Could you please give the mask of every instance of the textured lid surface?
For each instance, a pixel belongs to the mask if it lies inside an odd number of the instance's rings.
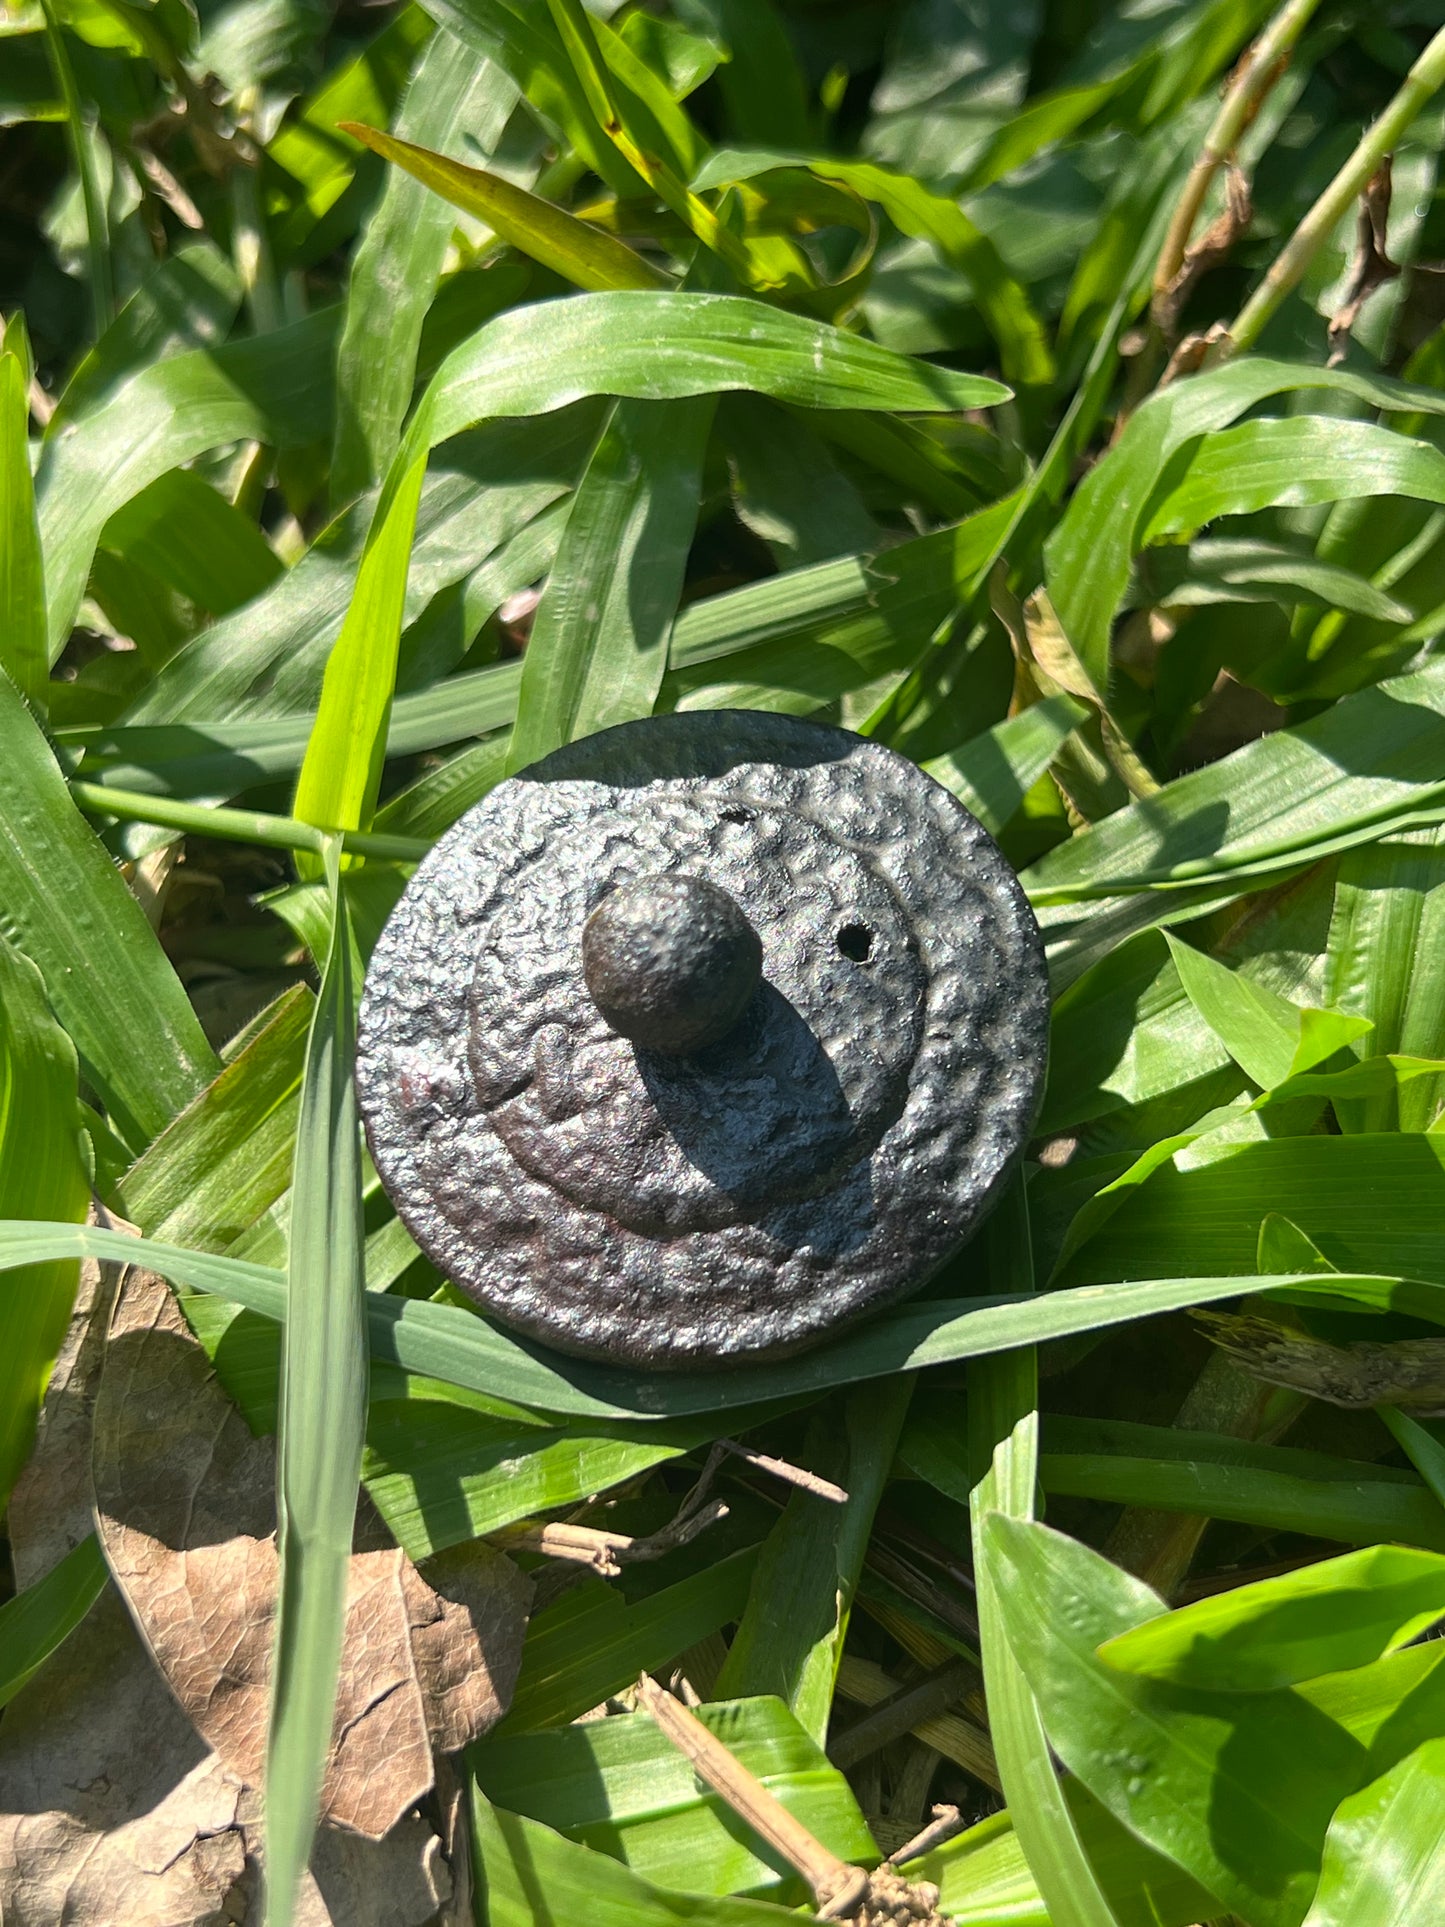
[[[982,826],[910,761],[850,733],[759,712],[703,712],[628,723],[567,747],[499,786],[435,845],[408,886],[373,953],[361,1018],[357,1081],[373,1159],[401,1217],[440,1270],[496,1317],[565,1351],[652,1368],[749,1361],[793,1351],[920,1284],[983,1218],[1021,1152],[1036,1114],[1045,1062],[1049,1002],[1038,930],[1015,877]],[[736,940],[725,891],[761,944],[761,981],[727,1034],[684,1055],[630,1041],[605,1020],[584,974],[583,927],[614,891],[619,905],[698,905]]]

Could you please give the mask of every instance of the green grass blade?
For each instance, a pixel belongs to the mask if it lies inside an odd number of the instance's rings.
[[[114,322],[79,362],[65,386],[45,432],[47,442],[58,438],[64,429],[102,404],[122,381],[146,367],[182,351],[223,340],[240,306],[241,284],[232,263],[210,239],[198,235],[180,245],[153,268],[121,308]]]
[[[1038,1459],[1037,1366],[1033,1348],[1022,1348],[1002,1358],[976,1361],[969,1371],[968,1419],[970,1456],[977,1481],[971,1496],[976,1596],[990,1733],[1010,1816],[1054,1927],[1117,1927],[1116,1919],[1081,1844],[1051,1756],[1037,1702],[1010,1645],[1010,1605],[1000,1586],[984,1521],[1000,1512],[1020,1520],[1034,1517]],[[1000,1282],[1027,1293],[1033,1289],[1033,1268],[1026,1196],[1021,1178],[1015,1182],[984,1233]]]
[[[374,808],[387,746],[387,725],[392,700],[416,511],[425,474],[424,456],[398,469],[382,494],[343,627],[328,661],[319,708],[299,775],[293,808],[297,817],[330,833],[366,829]],[[303,875],[317,872],[315,859],[297,866]]]
[[[49,1572],[0,1606],[0,1708],[13,1698],[83,1621],[107,1584],[108,1573],[98,1540],[92,1532],[65,1556]]]
[[[311,1848],[332,1727],[365,1420],[367,1376],[360,1149],[352,1074],[356,1004],[349,923],[334,851],[327,864],[337,903],[333,935],[308,1044],[297,1133],[278,1442],[277,1507],[280,1572],[265,1780],[266,1927],[288,1927]]]
[[[346,622],[328,661],[320,705],[297,786],[295,814],[328,831],[365,829],[374,805],[385,752],[410,549],[429,447],[486,418],[544,413],[594,393],[637,399],[682,399],[740,387],[813,406],[938,411],[990,404],[1008,392],[985,378],[938,370],[821,324],[730,295],[630,292],[591,295],[514,310],[489,323],[447,360],[428,390],[391,468],[375,514]]]
[[[625,243],[495,173],[463,164],[427,148],[356,123],[345,123],[346,131],[445,201],[484,222],[501,239],[579,288],[595,291],[672,287],[671,278],[652,266]]]
[[[26,367],[17,354],[7,351],[0,354],[0,664],[40,716],[46,715],[49,675],[43,569],[28,448],[28,405]]]
[[[703,460],[714,408],[710,396],[663,403],[627,400],[616,404],[579,487],[525,654],[508,768],[522,768],[562,744],[618,722],[651,714],[666,668],[668,639],[696,521]]]
[[[1312,1303],[1324,1298],[1377,1310],[1395,1309],[1445,1325],[1445,1286],[1424,1280],[1366,1274],[1305,1272],[1148,1279],[1067,1289],[1003,1300],[934,1300],[884,1313],[864,1331],[780,1364],[710,1373],[642,1374],[534,1354],[475,1313],[449,1305],[372,1293],[365,1306],[371,1356],[410,1372],[549,1412],[585,1417],[650,1420],[747,1407],[776,1398],[792,1399],[901,1372],[992,1354],[1236,1297],[1279,1293]],[[93,1257],[146,1264],[174,1282],[224,1298],[278,1322],[285,1316],[285,1279],[272,1267],[78,1225],[0,1221],[0,1271],[57,1258]]]
[[[1432,1058],[1445,1055],[1445,873],[1441,866],[1445,826],[1434,826],[1346,855],[1339,864],[1326,958],[1325,992],[1329,1001],[1374,1023],[1370,1049]],[[1393,1094],[1347,1104],[1337,1115],[1346,1130],[1428,1129],[1445,1103],[1445,1078],[1429,1076]]]
[[[1197,438],[1225,428],[1259,402],[1276,394],[1321,387],[1385,408],[1445,412],[1445,393],[1361,371],[1304,366],[1250,357],[1153,395],[1132,417],[1117,442],[1078,489],[1045,546],[1049,593],[1067,633],[1096,683],[1106,686],[1109,656],[1109,626],[1125,592],[1132,558],[1142,544],[1139,532],[1172,457]]]
[[[40,976],[33,964],[0,936],[0,1211],[7,1217],[41,1216],[78,1221],[84,1218],[90,1187],[82,1157],[74,1044],[51,1015]],[[77,1284],[78,1268],[74,1261],[57,1260],[23,1271],[0,1297],[0,1507],[28,1455],[45,1382],[64,1335]]]
[[[314,1000],[307,986],[298,985],[283,993],[255,1022],[240,1048],[228,1048],[227,1061],[216,1078],[169,1124],[119,1180],[118,1201],[125,1216],[150,1236],[214,1252],[226,1248],[258,1219],[289,1186],[295,1150],[296,1112]]]
[[[411,399],[423,320],[435,290],[455,224],[449,211],[416,182],[394,173],[353,257],[337,363],[336,414],[329,493],[333,505],[348,502],[379,479],[395,449]],[[398,118],[398,142],[348,121],[341,128],[384,154],[383,141],[410,152],[469,140],[492,152],[516,103],[516,87],[500,69],[466,50],[444,29],[435,34],[421,55]],[[443,167],[459,165],[436,156]]]
[[[1445,454],[1427,442],[1414,440],[1368,422],[1306,416],[1281,420],[1256,420],[1206,436],[1195,446],[1181,475],[1171,470],[1173,485],[1154,505],[1137,536],[1141,546],[1192,532],[1220,516],[1252,513],[1267,507],[1312,505],[1375,495],[1398,495],[1436,503],[1445,498]]]
[[[596,293],[509,311],[488,324],[446,360],[432,383],[425,432],[434,443],[483,418],[546,412],[589,394],[663,399],[735,389],[749,390],[810,407],[936,413],[993,406],[1007,398],[1007,389],[986,377],[937,368],[831,326],[738,296],[680,291]]]
[[[1265,1691],[1324,1675],[1366,1666],[1408,1644],[1445,1614],[1445,1558],[1428,1551],[1398,1546],[1379,1546],[1318,1563],[1200,1600],[1106,1642],[1098,1654],[1106,1663],[1128,1673],[1208,1690]]]
[[[624,1860],[637,1875],[665,1886],[803,1903],[809,1894],[800,1877],[757,1852],[755,1841],[697,1780],[689,1763],[645,1714],[633,1714],[482,1742],[468,1756],[482,1791],[524,1816]],[[774,1698],[759,1697],[697,1707],[697,1717],[840,1859],[868,1862],[877,1854],[849,1784],[792,1715]]]
[[[1087,705],[1061,692],[1027,708],[954,749],[921,765],[928,774],[950,791],[995,835],[1007,826],[1023,803],[1024,797],[1088,713]]]
[[[1439,1847],[1445,1824],[1445,1740],[1435,1738],[1422,1745],[1386,1774],[1340,1804],[1326,1838],[1319,1887],[1303,1927],[1433,1927],[1445,1911],[1445,1858]]]
[[[493,1807],[473,1781],[471,1789],[471,1815],[479,1872],[486,1896],[488,1927],[539,1927],[539,1922],[587,1923],[587,1927],[786,1927],[801,1920],[797,1912],[765,1901],[730,1897],[707,1897],[657,1887],[615,1859],[597,1853],[536,1822]]]
[[[847,1452],[829,1452],[829,1432],[837,1430],[837,1418],[815,1420],[806,1438],[809,1469],[840,1478],[849,1496],[843,1504],[806,1492],[794,1492],[763,1547],[745,1611],[715,1689],[719,1698],[775,1694],[788,1705],[804,1729],[821,1745],[825,1738],[853,1599],[878,1504],[887,1481],[913,1389],[912,1376],[902,1375],[849,1397],[842,1416]]]
[[[304,445],[330,429],[336,310],[327,310],[266,336],[178,355],[142,369],[104,404],[47,445],[36,485],[49,611],[50,660],[58,656],[76,619],[99,534],[112,514],[162,474],[224,443],[252,439],[280,448]]]
[[[85,1071],[121,1135],[137,1151],[212,1077],[217,1065],[186,995],[137,902],[68,794],[64,779],[36,723],[9,681],[0,675],[0,767],[5,773],[8,806],[0,816],[0,930],[39,967],[51,1005],[76,1044]]]

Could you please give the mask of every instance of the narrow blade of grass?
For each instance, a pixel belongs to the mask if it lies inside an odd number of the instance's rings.
[[[21,356],[7,349],[0,356],[0,664],[41,717],[46,711],[49,672],[42,562],[28,449],[27,369]]]
[[[1053,1762],[1037,1701],[1010,1647],[1005,1602],[997,1583],[983,1523],[992,1511],[1027,1520],[1034,1516],[1038,1461],[1037,1362],[1033,1348],[1021,1348],[1001,1357],[974,1362],[969,1373],[970,1454],[978,1480],[971,1499],[977,1608],[991,1736],[1012,1823],[1055,1927],[1117,1927],[1117,1921],[1080,1841]],[[985,1233],[990,1254],[997,1254],[1000,1273],[1014,1289],[1033,1290],[1033,1269],[1027,1203],[1021,1179],[1014,1184]]]
[[[84,1216],[90,1188],[81,1159],[76,1056],[71,1041],[51,1014],[38,970],[0,936],[0,1208],[8,1215],[37,1214],[79,1222]],[[44,1385],[64,1334],[79,1275],[75,1260],[53,1260],[21,1273],[0,1296],[0,1507],[27,1456]]]
[[[280,1575],[266,1769],[266,1927],[289,1927],[312,1842],[331,1735],[365,1422],[367,1378],[360,1151],[352,1074],[355,1004],[350,928],[334,845],[326,860],[337,903],[332,939],[310,1036],[302,1089],[291,1217],[288,1304],[282,1359],[277,1498]]]
[[[660,403],[632,400],[617,403],[580,485],[525,654],[509,766],[518,769],[564,743],[617,722],[651,714],[666,669],[667,643],[696,521],[702,464],[714,407],[711,396]]]
[[[79,1543],[42,1578],[0,1606],[0,1708],[13,1698],[86,1617],[107,1582],[107,1568],[96,1536],[92,1533]]]

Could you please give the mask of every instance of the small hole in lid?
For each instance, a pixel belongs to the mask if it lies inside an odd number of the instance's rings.
[[[837,948],[841,955],[854,962],[863,963],[870,961],[873,945],[873,934],[863,923],[851,922],[841,927],[836,934]]]

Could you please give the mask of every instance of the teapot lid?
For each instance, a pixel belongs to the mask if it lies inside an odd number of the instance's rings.
[[[356,1083],[374,1163],[405,1225],[442,1272],[497,1318],[565,1352],[648,1368],[718,1365],[785,1356],[918,1286],[982,1221],[1020,1155],[1036,1115],[1045,1064],[1049,999],[1038,928],[1014,875],[982,825],[914,764],[873,741],[783,715],[725,711],[680,713],[623,724],[561,749],[499,785],[440,840],[416,871],[375,947],[361,1012]]]

